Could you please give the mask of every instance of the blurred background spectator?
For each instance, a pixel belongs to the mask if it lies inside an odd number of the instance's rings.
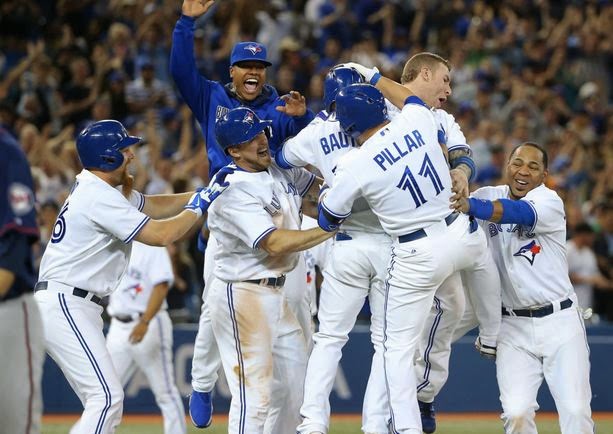
[[[612,280],[613,230],[613,118],[611,108],[611,79],[613,3],[601,0],[515,0],[501,3],[481,0],[225,0],[216,4],[211,14],[196,21],[195,54],[198,67],[208,78],[228,82],[229,52],[236,41],[258,39],[267,45],[274,65],[268,70],[271,81],[282,93],[294,89],[304,94],[311,109],[322,109],[322,79],[330,67],[343,61],[356,61],[376,67],[391,78],[399,80],[404,62],[413,54],[427,49],[451,60],[453,93],[445,108],[456,117],[473,149],[479,172],[476,185],[498,183],[510,148],[525,140],[536,140],[548,148],[551,164],[548,183],[565,201],[569,230],[586,221],[595,229],[594,251],[602,277]],[[88,0],[80,2],[60,0],[3,0],[0,6],[0,122],[20,139],[32,166],[40,202],[62,204],[80,167],[74,148],[74,136],[89,122],[108,117],[124,121],[132,133],[142,135],[146,141],[137,151],[140,163],[135,165],[136,188],[152,192],[172,191],[178,184],[189,190],[208,182],[202,135],[177,93],[167,71],[172,30],[180,12],[181,0]],[[613,319],[613,293],[595,288],[593,308],[604,318]],[[202,260],[190,240],[177,250],[189,253],[196,264]]]

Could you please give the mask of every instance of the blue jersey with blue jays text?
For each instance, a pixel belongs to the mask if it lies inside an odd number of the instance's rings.
[[[170,66],[172,74],[178,89],[200,124],[206,141],[210,175],[214,174],[222,167],[231,162],[230,158],[226,155],[217,142],[215,137],[214,130],[215,121],[231,109],[241,106],[249,107],[262,119],[272,121],[273,134],[269,142],[273,156],[286,138],[295,135],[314,118],[314,114],[309,110],[301,117],[292,117],[278,111],[275,107],[284,105],[275,88],[268,85],[264,86],[262,94],[253,101],[248,102],[239,100],[229,84],[225,86],[216,81],[209,80],[199,74],[194,57],[193,41],[194,35],[194,19],[186,16],[181,16],[176,25],[173,34],[173,44],[171,52]]]

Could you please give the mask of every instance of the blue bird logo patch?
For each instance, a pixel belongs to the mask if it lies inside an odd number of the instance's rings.
[[[533,240],[528,244],[523,246],[512,256],[519,256],[523,257],[529,261],[532,266],[536,255],[540,253],[541,249],[541,246],[537,244],[535,240]]]

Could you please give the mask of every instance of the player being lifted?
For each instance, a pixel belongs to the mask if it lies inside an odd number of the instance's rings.
[[[103,332],[101,298],[111,293],[117,286],[126,269],[131,250],[131,241],[136,240],[151,245],[166,245],[180,238],[198,221],[213,199],[228,186],[223,183],[228,169],[221,171],[206,190],[170,195],[145,196],[132,189],[133,178],[128,173],[129,164],[134,157],[131,147],[141,142],[142,138],[129,135],[121,123],[112,120],[94,122],[77,136],[77,151],[84,169],[77,177],[71,192],[62,207],[54,227],[51,239],[42,258],[38,282],[35,287],[35,297],[42,315],[47,351],[59,366],[84,406],[84,413],[70,432],[74,434],[112,433],[121,420],[123,401],[123,389],[106,348]]]

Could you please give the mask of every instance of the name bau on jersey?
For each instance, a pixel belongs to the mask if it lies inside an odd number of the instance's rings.
[[[350,147],[357,147],[357,143],[355,139],[351,138],[341,131],[331,134],[327,137],[320,137],[320,145],[325,155],[337,150]]]
[[[373,157],[373,161],[384,171],[387,171],[386,162],[389,168],[390,167],[407,155],[423,146],[425,143],[420,132],[414,129],[411,133],[404,136],[404,144],[399,145],[395,142],[392,142],[392,146],[387,147]],[[381,133],[384,134],[385,130]]]

